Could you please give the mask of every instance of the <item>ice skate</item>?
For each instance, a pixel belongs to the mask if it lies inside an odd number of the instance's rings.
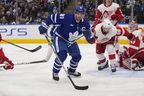
[[[81,73],[76,71],[74,72],[70,71],[70,69],[68,69],[68,74],[75,77],[80,77],[81,75]]]
[[[108,60],[105,65],[99,65],[98,68],[99,71],[109,67],[108,62]]]
[[[59,78],[58,73],[53,73],[53,78],[55,81],[59,81]]]
[[[116,72],[116,65],[114,64],[112,64],[110,65],[111,69],[112,72]]]

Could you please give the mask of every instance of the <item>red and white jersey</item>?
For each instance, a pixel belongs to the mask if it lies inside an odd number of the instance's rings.
[[[136,52],[137,52],[138,49],[143,48],[144,48],[144,36],[143,38],[141,34],[143,33],[139,30],[137,30],[132,33],[136,36],[134,40],[130,41],[129,52],[130,55],[132,55]]]
[[[103,21],[104,19],[108,19],[111,20],[112,24],[115,25],[121,20],[125,17],[123,15],[120,7],[119,4],[115,3],[112,3],[111,5],[107,7],[103,4],[99,5],[96,11],[96,15],[95,20],[92,26],[94,27],[99,23]]]
[[[95,29],[95,35],[97,38],[97,43],[103,43],[107,42],[113,37],[117,35],[117,30],[115,26],[112,26],[112,27],[107,34],[104,34],[102,28],[103,23],[100,23],[100,25],[99,23]]]

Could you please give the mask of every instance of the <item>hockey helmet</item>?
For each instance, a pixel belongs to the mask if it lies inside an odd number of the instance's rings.
[[[111,6],[113,0],[103,0],[104,5],[107,7]]]
[[[132,20],[129,24],[129,28],[131,32],[132,30],[132,32],[138,29],[138,23],[137,22]]]
[[[109,31],[112,27],[113,26],[110,20],[109,19],[105,19],[103,22],[102,27],[105,32],[109,32]]]
[[[83,6],[79,5],[78,4],[75,8],[75,12],[78,13],[83,13],[84,15],[84,10]]]

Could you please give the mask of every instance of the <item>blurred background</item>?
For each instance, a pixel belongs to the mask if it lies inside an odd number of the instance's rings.
[[[102,4],[102,0],[0,0],[0,24],[39,24],[44,20],[48,17],[47,16],[53,13],[58,13],[73,12],[73,10],[75,5],[83,5],[85,9],[85,15],[91,24],[92,23],[95,17],[95,11],[98,5]],[[134,19],[135,20],[140,24],[144,24],[144,0],[112,0],[117,3],[121,6],[121,7],[125,17],[125,19],[119,23],[123,24],[127,24],[130,19]]]

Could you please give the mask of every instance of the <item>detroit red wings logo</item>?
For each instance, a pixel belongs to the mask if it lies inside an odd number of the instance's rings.
[[[112,15],[113,11],[107,11],[105,10],[103,14],[103,17],[106,18],[110,17]]]
[[[109,16],[108,11],[104,11],[103,16],[104,18],[108,18]]]

